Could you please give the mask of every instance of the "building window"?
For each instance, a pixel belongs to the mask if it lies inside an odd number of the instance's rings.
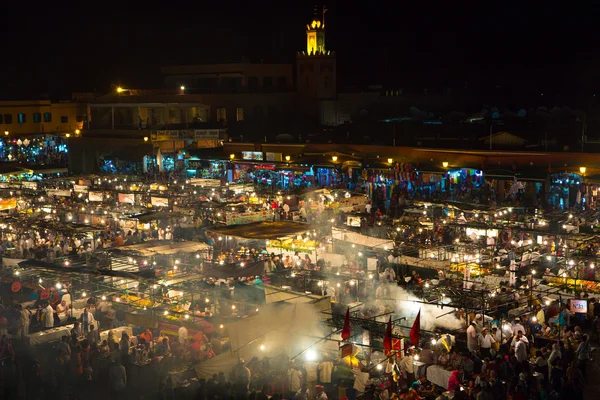
[[[266,89],[272,89],[273,87],[273,78],[271,77],[264,77],[263,80],[263,88]]]
[[[236,107],[236,120],[239,121],[243,121],[244,119],[244,109],[242,107],[238,107],[237,109]]]
[[[60,119],[62,124],[68,123],[68,116],[61,116]]]
[[[12,114],[4,114],[4,123],[7,124],[12,124]]]
[[[45,112],[44,115],[44,122],[52,122],[52,113],[50,112]]]
[[[217,108],[217,121],[221,121],[225,122],[227,121],[226,112],[226,108]]]
[[[287,90],[287,78],[284,76],[280,76],[278,79],[278,88],[283,91]]]
[[[21,124],[26,123],[27,118],[25,113],[18,113],[18,123]]]
[[[254,90],[258,90],[259,86],[259,82],[257,77],[248,77],[247,85],[249,90],[254,91]]]
[[[36,123],[40,123],[41,121],[41,113],[33,113],[33,122]]]

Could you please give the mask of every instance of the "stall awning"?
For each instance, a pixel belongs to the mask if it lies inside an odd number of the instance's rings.
[[[273,222],[265,222],[241,225],[235,225],[220,227],[210,228],[209,231],[220,235],[231,236],[248,239],[261,239],[265,240],[270,239],[277,239],[300,234],[310,230],[310,225],[306,224],[286,221],[275,221]]]
[[[110,252],[126,252],[131,251],[140,253],[141,256],[166,255],[181,253],[194,253],[208,250],[212,247],[206,243],[196,242],[181,242],[159,241],[151,241],[138,244],[123,246],[116,248],[111,248]]]
[[[152,221],[165,219],[172,218],[177,218],[182,217],[180,213],[156,212],[147,212],[145,213],[130,215],[129,218],[138,220],[141,223],[147,223]]]

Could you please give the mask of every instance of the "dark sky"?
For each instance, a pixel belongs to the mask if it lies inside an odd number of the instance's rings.
[[[600,7],[591,2],[546,2],[546,7],[531,5],[529,1],[514,2],[350,1],[327,1],[327,47],[338,52],[338,74],[344,83],[364,83],[395,82],[400,86],[431,87],[462,86],[466,80],[471,85],[490,87],[520,86],[548,92],[576,92],[600,89],[600,35],[597,23]],[[111,84],[123,84],[129,87],[160,87],[159,66],[166,64],[239,61],[242,56],[267,62],[293,62],[296,52],[305,46],[304,26],[311,19],[314,1],[192,1],[124,1],[31,3],[4,8],[1,27],[3,50],[0,72],[4,78],[0,90],[6,92],[9,88],[34,91],[108,90]]]

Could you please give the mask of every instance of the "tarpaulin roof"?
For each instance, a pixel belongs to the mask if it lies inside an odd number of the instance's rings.
[[[105,276],[118,277],[135,280],[143,280],[148,279],[153,280],[150,275],[143,272],[132,272],[101,269],[94,267],[85,266],[77,267],[76,266],[68,267],[55,263],[51,263],[47,262],[30,259],[30,260],[23,261],[18,264],[22,269],[37,268],[59,273],[88,274],[98,276]]]
[[[147,212],[143,213],[130,215],[128,218],[131,219],[137,219],[140,223],[145,223],[156,220],[160,220],[170,218],[178,218],[182,216],[180,213],[158,212],[154,212],[150,211],[152,212]]]
[[[231,278],[259,276],[263,274],[265,270],[265,261],[257,261],[248,263],[243,266],[237,263],[232,263],[221,265],[221,264],[206,262],[203,263],[203,270],[202,272],[205,277],[220,278]]]
[[[240,225],[235,225],[220,227],[210,228],[209,231],[226,236],[232,236],[249,239],[275,239],[300,234],[310,230],[310,225],[306,224],[287,221],[276,221],[272,222],[265,222]]]
[[[211,246],[205,243],[199,242],[192,242],[188,241],[182,242],[173,242],[164,240],[166,241],[153,241],[107,249],[112,253],[127,252],[136,252],[143,256],[151,256],[159,254],[162,255],[170,255],[180,253],[192,253],[206,250],[211,248]]]

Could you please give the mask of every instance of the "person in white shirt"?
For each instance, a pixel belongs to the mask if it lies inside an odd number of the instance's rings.
[[[320,362],[318,366],[317,367],[317,371],[319,375],[319,381],[322,383],[327,384],[332,382],[331,377],[334,366],[333,362],[329,360],[325,360],[321,362]]]
[[[301,371],[294,365],[293,364],[288,371],[289,388],[291,392],[296,393],[299,389],[300,391],[303,376]]]
[[[491,354],[491,350],[492,346],[495,342],[495,340],[488,332],[488,328],[483,328],[483,329],[479,337],[479,344],[481,351],[481,358],[483,359],[487,357],[491,359],[492,355]]]
[[[528,356],[527,345],[526,343],[522,341],[517,337],[516,341],[517,340],[515,348],[515,357],[520,365],[520,371],[516,371],[516,372],[520,372],[525,370],[525,368],[528,368]]]
[[[520,318],[516,317],[518,318],[515,318],[513,325],[512,323],[513,329],[513,335],[517,335],[518,331],[522,331],[523,333],[526,331],[522,324],[520,322]]]
[[[364,371],[360,368],[354,368],[352,371],[354,375],[354,379],[355,378],[353,387],[359,394],[365,392],[365,388],[369,383],[369,373]]]
[[[383,273],[384,281],[388,282],[392,282],[395,280],[396,276],[396,274],[393,268],[389,267],[387,267],[384,271]]]
[[[185,326],[181,326],[178,331],[178,339],[179,343],[183,346],[185,346],[187,341],[188,335],[188,330]]]
[[[46,307],[44,309],[43,313],[45,321],[45,328],[50,328],[54,326],[54,311],[51,305],[48,303]]]
[[[406,372],[407,376],[407,381],[412,383],[415,379],[414,374],[414,349],[409,349],[409,355],[405,357],[402,357],[398,363],[398,366],[402,372]]]
[[[478,349],[478,339],[477,341],[478,336],[475,322],[471,322],[469,326],[466,331],[467,337],[467,345],[470,352],[479,350]]]
[[[63,321],[67,319],[68,315],[68,307],[65,300],[64,300],[56,306],[56,311],[61,321]]]
[[[523,331],[519,331],[513,338],[512,342],[511,343],[511,348],[515,348],[518,341],[525,343],[525,345],[529,345],[529,342],[527,338],[523,333]]]

